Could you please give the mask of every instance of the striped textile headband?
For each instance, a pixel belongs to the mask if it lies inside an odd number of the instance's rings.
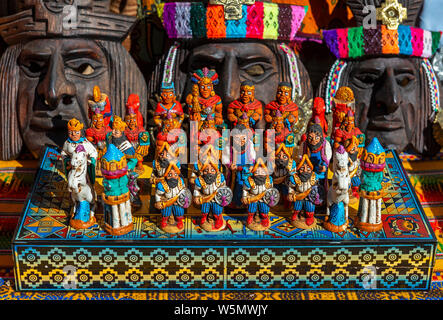
[[[238,20],[225,20],[224,5],[216,5],[206,4],[199,2],[170,2],[157,5],[157,12],[170,39],[176,39],[261,39],[289,41],[295,39],[296,34],[300,27],[307,10],[307,6],[300,6],[262,2],[257,1],[252,5],[242,5],[242,18]]]
[[[339,59],[348,59],[373,56],[388,55],[401,55],[428,58],[434,55],[439,46],[441,32],[429,31],[404,25],[399,25],[398,29],[390,30],[384,25],[380,24],[374,29],[359,27],[328,30],[323,30],[323,38],[332,53]]]

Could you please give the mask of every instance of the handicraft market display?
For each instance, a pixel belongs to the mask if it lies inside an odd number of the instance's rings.
[[[17,290],[329,290],[333,289],[356,290],[371,288],[386,290],[429,289],[436,245],[436,238],[395,151],[384,147],[377,137],[367,136],[356,126],[355,117],[358,108],[352,87],[336,87],[331,122],[327,118],[328,103],[320,97],[311,100],[309,83],[303,81],[302,64],[284,41],[293,40],[306,8],[257,2],[240,6],[240,20],[226,19],[223,5],[195,3],[167,3],[157,8],[168,35],[173,38],[220,38],[224,40],[204,45],[209,53],[213,44],[239,53],[251,49],[247,45],[264,45],[256,39],[277,39],[282,41],[272,55],[288,58],[278,66],[288,63],[286,71],[274,74],[264,90],[261,83],[251,80],[237,82],[234,67],[220,73],[210,65],[193,65],[188,80],[179,73],[185,55],[197,55],[203,61],[201,43],[188,52],[191,44],[186,42],[171,48],[164,62],[162,76],[154,86],[158,99],[152,113],[156,134],[146,131],[141,93],[135,90],[122,100],[125,107],[119,112],[112,108],[115,102],[105,86],[94,85],[89,103],[89,122],[71,118],[65,129],[68,138],[62,147],[47,146],[35,182],[13,241]],[[210,18],[217,23],[202,30],[201,20]],[[253,42],[232,42],[231,38],[249,37]],[[74,275],[66,282],[66,268],[74,267]],[[262,28],[250,29],[252,17]]]

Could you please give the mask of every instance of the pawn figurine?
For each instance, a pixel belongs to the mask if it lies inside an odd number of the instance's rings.
[[[243,186],[243,190],[242,203],[248,207],[248,215],[246,224],[249,229],[256,231],[262,231],[268,229],[270,224],[269,215],[270,208],[276,205],[279,201],[280,193],[273,186],[273,179],[269,174],[266,166],[260,157],[255,164],[251,171],[252,175],[247,178]]]
[[[129,182],[128,172],[135,167],[136,162],[127,162],[125,155],[113,144],[109,144],[106,152],[101,161],[101,169],[103,177],[103,182],[104,192],[102,195],[104,206],[104,218],[105,224],[104,229],[110,234],[114,236],[120,236],[128,233],[133,230],[133,224],[130,199],[130,191],[128,186]]]
[[[222,231],[226,226],[226,222],[223,217],[223,208],[228,205],[229,205],[232,200],[232,193],[231,189],[227,188],[225,178],[219,169],[219,164],[212,158],[208,156],[198,175],[194,182],[194,201],[195,205],[201,205],[201,210],[202,216],[200,224],[203,229],[210,232],[213,231]]]
[[[155,197],[155,202],[154,206],[161,211],[162,219],[161,218],[160,228],[164,231],[170,233],[178,233],[183,231],[184,227],[183,221],[184,217],[184,211],[191,204],[192,198],[191,192],[187,189],[179,168],[175,163],[171,162],[167,169],[163,178],[156,186]]]
[[[315,173],[313,170],[313,166],[308,157],[305,153],[296,168],[296,173],[291,175],[288,182],[289,189],[288,200],[294,203],[294,209],[293,214],[290,220],[291,225],[303,229],[310,229],[316,226],[316,220],[314,216],[316,204],[319,203],[319,198],[318,189],[316,188],[317,180]]]
[[[374,137],[370,144],[364,149],[360,163],[362,171],[361,175],[360,196],[361,194],[356,225],[359,230],[367,232],[375,232],[382,229],[381,211],[382,203],[382,197],[384,196],[384,192],[382,184],[383,178],[383,171],[385,167],[385,152],[383,148],[376,137]]]
[[[345,231],[348,225],[349,189],[351,185],[351,179],[349,173],[349,159],[348,154],[342,145],[341,145],[334,151],[333,160],[333,175],[332,182],[328,190],[327,199],[326,217],[323,226],[326,229],[332,232],[339,233]]]

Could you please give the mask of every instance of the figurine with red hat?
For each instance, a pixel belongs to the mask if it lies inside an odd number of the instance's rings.
[[[240,98],[230,103],[227,109],[227,117],[232,127],[236,126],[238,122],[240,117],[245,113],[247,117],[249,122],[249,126],[254,128],[258,122],[262,120],[263,116],[263,105],[260,101],[255,98],[255,86],[252,81],[246,80],[241,83],[240,90]]]
[[[184,227],[183,221],[184,217],[184,210],[189,207],[192,201],[192,194],[186,186],[180,170],[176,163],[171,162],[165,171],[163,177],[157,182],[155,192],[155,202],[154,206],[161,211],[162,219],[161,218],[160,228],[169,233],[177,233],[183,231]]]
[[[298,107],[296,103],[292,99],[292,85],[288,82],[279,82],[276,95],[276,99],[265,106],[265,120],[268,124],[272,123],[272,119],[276,116],[276,112],[279,111],[283,116],[285,120],[285,125],[291,132],[294,125],[298,120]]]
[[[243,204],[247,206],[248,215],[246,224],[251,230],[260,231],[268,229],[270,224],[269,215],[270,208],[278,204],[280,197],[279,191],[273,187],[273,180],[269,173],[268,169],[262,159],[259,157],[251,171],[252,175],[245,180],[243,187],[242,198],[241,200]]]
[[[91,125],[89,128],[85,130],[85,136],[96,148],[98,152],[97,163],[98,168],[101,162],[99,161],[106,151],[106,136],[112,129],[104,124],[104,118],[102,114],[99,109],[95,109],[94,113],[92,114]]]
[[[305,229],[310,229],[316,226],[316,220],[314,216],[316,205],[319,204],[319,198],[318,189],[316,188],[317,180],[314,168],[307,154],[304,154],[301,159],[296,168],[296,172],[290,176],[288,182],[289,192],[288,197],[289,201],[294,202],[294,210],[289,223],[298,228]]]
[[[326,119],[325,114],[326,109],[324,99],[320,97],[316,97],[314,100],[312,110],[312,115],[310,121],[311,122],[315,121],[315,118],[318,118],[320,126],[323,128],[323,133],[325,137],[327,136],[328,132],[328,123]]]
[[[136,168],[139,173],[144,171],[142,163],[144,157],[148,154],[150,145],[150,140],[149,133],[144,129],[143,120],[143,116],[139,110],[140,106],[140,102],[138,94],[131,94],[128,98],[126,105],[126,112],[125,119],[126,127],[124,132],[126,137],[135,149],[135,156],[137,159],[137,166]]]

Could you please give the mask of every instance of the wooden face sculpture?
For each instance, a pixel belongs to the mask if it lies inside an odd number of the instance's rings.
[[[220,80],[218,85],[214,86],[215,94],[221,97],[225,113],[229,104],[239,98],[241,83],[249,79],[255,87],[255,99],[268,103],[274,99],[278,83],[283,80],[293,83],[295,89],[290,93],[294,96],[298,95],[310,98],[312,93],[309,77],[303,65],[294,52],[285,42],[294,38],[305,13],[303,7],[255,1],[253,5],[244,5],[242,18],[238,20],[225,20],[222,5],[208,5],[202,2],[169,2],[161,5],[161,18],[169,38],[181,41],[172,46],[165,57],[165,64],[159,65],[154,72],[149,85],[150,97],[157,93],[162,82],[175,82],[177,95],[185,98],[192,90],[192,85],[189,80],[189,75],[196,71],[205,67],[216,70]],[[176,29],[175,25],[180,25],[184,28]],[[207,24],[210,18],[212,22]]]
[[[135,22],[135,18],[109,13],[109,0],[83,0],[77,3],[79,19],[89,23],[81,23],[74,29],[65,28],[63,22],[63,6],[68,5],[66,1],[61,6],[57,0],[27,0],[22,2],[19,13],[8,17],[0,18],[0,34],[9,46],[2,58],[1,67],[2,73],[8,75],[1,80],[3,88],[7,88],[8,92],[1,92],[0,122],[8,124],[8,130],[0,134],[1,160],[16,158],[24,143],[36,157],[45,144],[61,145],[66,138],[66,124],[71,118],[75,117],[84,123],[88,123],[88,101],[93,99],[94,86],[98,86],[109,97],[114,113],[123,114],[126,100],[130,93],[139,93],[143,111],[146,104],[146,91],[143,76],[130,56],[121,44]],[[22,16],[29,18],[29,23],[23,26]],[[11,24],[16,25],[19,29],[11,28]],[[123,83],[127,84],[127,89],[123,89]]]
[[[371,139],[377,136],[387,148],[422,154],[434,154],[439,148],[432,136],[432,123],[440,103],[440,91],[434,85],[436,77],[429,59],[438,48],[440,33],[414,28],[423,0],[408,1],[404,0],[375,0],[374,4],[377,8],[377,16],[378,24],[372,28],[363,27],[365,0],[351,0],[347,2],[355,17],[358,27],[345,29],[325,30],[323,34],[326,42],[330,49],[338,59],[331,69],[329,75],[325,77],[319,89],[320,94],[324,94],[327,112],[332,111],[334,95],[339,87],[347,86],[351,88],[355,97],[355,106],[356,126]],[[404,13],[407,8],[407,17],[403,14],[389,18],[389,11],[396,7],[395,12]]]

